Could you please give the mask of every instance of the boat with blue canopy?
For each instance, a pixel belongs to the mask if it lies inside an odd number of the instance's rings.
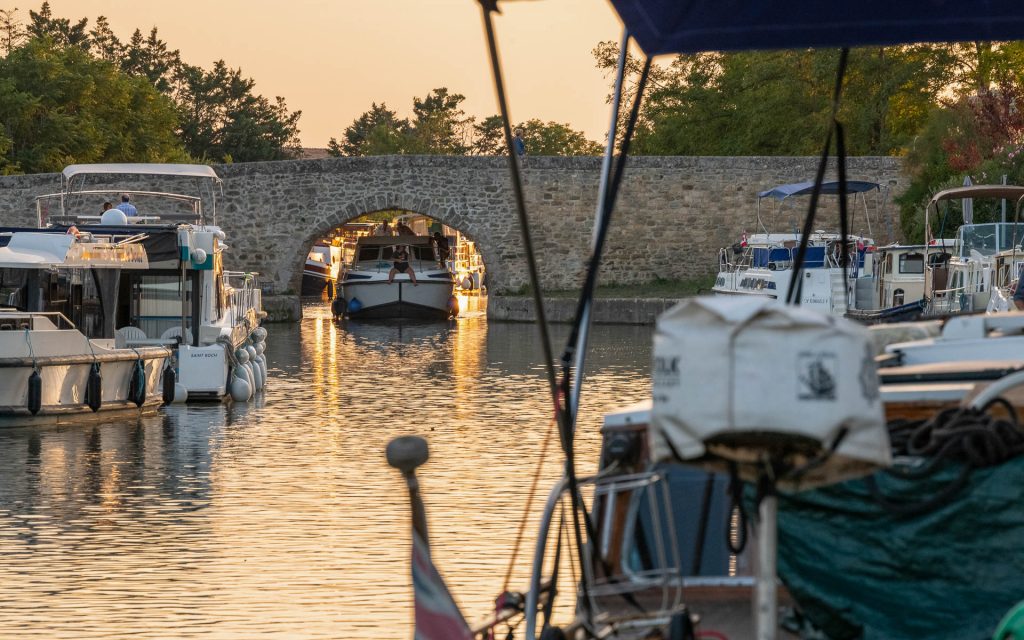
[[[802,235],[796,228],[796,220],[789,220],[792,232],[778,232],[778,218],[791,198],[812,195],[816,184],[811,181],[780,185],[758,193],[756,223],[760,232],[745,237],[738,243],[719,251],[719,271],[712,289],[716,295],[763,296],[774,299],[786,300]],[[842,252],[841,234],[818,230],[809,235],[805,250],[800,288],[800,304],[840,316],[853,308],[859,308],[861,300],[869,300],[875,244],[870,236],[848,235],[847,253]],[[867,230],[871,233],[866,194],[882,192],[879,183],[864,181],[847,181],[846,193],[854,194],[856,201],[863,206]],[[820,195],[840,195],[840,182],[833,181],[820,184]],[[761,203],[765,199],[772,203],[769,221],[763,218]],[[844,255],[851,256],[848,262]]]

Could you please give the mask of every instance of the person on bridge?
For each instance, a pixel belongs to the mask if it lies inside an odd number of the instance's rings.
[[[389,273],[388,278],[389,284],[393,283],[396,273],[407,273],[414,286],[418,286],[414,272],[409,263],[409,254],[406,245],[397,245],[395,249],[392,257],[394,261],[393,266]]]
[[[127,216],[130,217],[137,216],[137,210],[135,206],[130,203],[130,196],[127,194],[122,194],[121,198],[121,202],[116,208],[120,210]]]
[[[522,136],[524,131],[521,127],[515,129],[513,140],[513,147],[516,157],[521,161],[525,161],[526,150],[526,146]]]

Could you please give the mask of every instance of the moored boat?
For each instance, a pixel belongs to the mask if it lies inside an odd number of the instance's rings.
[[[58,423],[117,410],[135,411],[153,408],[162,402],[164,375],[174,375],[164,368],[173,353],[167,347],[155,345],[130,348],[110,338],[87,336],[86,331],[100,335],[111,326],[103,314],[113,308],[110,299],[116,295],[116,282],[120,272],[141,272],[149,267],[143,246],[129,239],[97,237],[87,233],[46,233],[21,229],[0,229],[0,372],[0,426]]]
[[[172,349],[176,382],[169,395],[174,401],[221,400],[230,397],[237,401],[249,400],[266,384],[265,330],[259,325],[264,315],[258,274],[225,270],[225,232],[216,225],[216,192],[222,182],[212,168],[204,165],[152,164],[69,165],[62,173],[61,192],[36,198],[40,233],[60,234],[78,233],[125,242],[124,238],[143,247],[148,258],[147,268],[114,273],[100,314],[101,324],[85,324],[85,334],[91,338],[112,339],[121,347],[163,346]],[[197,186],[197,194],[125,189],[125,184],[135,184],[139,179],[168,181],[183,179]],[[139,205],[131,215],[116,209],[93,215],[112,194],[123,194]],[[24,309],[35,312],[49,305],[62,310],[71,302],[50,296],[59,289],[43,289],[43,299]],[[104,188],[84,189],[88,180],[99,182]]]
[[[404,235],[400,236],[366,236],[358,239],[352,262],[346,269],[341,283],[341,297],[335,301],[335,315],[345,314],[351,317],[378,318],[398,317],[409,318],[447,318],[458,314],[458,305],[454,293],[454,279],[447,267],[439,262],[430,238],[425,236]],[[393,273],[395,252],[400,247],[405,248],[409,255],[408,264],[413,273]]]
[[[812,194],[814,187],[812,181],[778,186],[758,193],[757,226],[765,232],[745,237],[742,242],[719,251],[719,271],[712,291],[717,295],[751,295],[786,300],[789,293],[796,256],[803,238],[801,234],[774,231],[775,218],[790,198]],[[849,262],[845,269],[841,239],[838,233],[816,231],[808,236],[802,276],[799,286],[800,305],[839,315],[857,307],[873,272],[874,243],[871,238],[852,235],[847,236]],[[877,183],[851,180],[847,185],[847,192],[863,197],[867,193],[881,189]],[[767,224],[761,216],[761,200],[769,199],[774,201],[772,219]],[[826,182],[821,187],[821,194],[838,195],[839,182]]]

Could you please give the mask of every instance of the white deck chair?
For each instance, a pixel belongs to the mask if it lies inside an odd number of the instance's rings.
[[[180,326],[174,326],[164,331],[160,336],[161,340],[169,340],[180,337],[182,334],[182,330]],[[192,344],[193,340],[193,335],[190,329],[185,330],[184,344]]]
[[[132,326],[126,326],[120,328],[115,331],[115,348],[121,349],[132,345],[132,343],[142,341],[147,339],[145,332],[140,328]]]

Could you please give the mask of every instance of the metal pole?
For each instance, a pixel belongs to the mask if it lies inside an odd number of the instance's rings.
[[[776,565],[777,543],[777,497],[773,495],[765,495],[759,506],[759,519],[757,537],[758,571],[755,594],[755,636],[757,640],[775,640],[777,631]]]
[[[592,234],[591,249],[596,250],[609,179],[611,172],[615,141],[617,136],[619,112],[629,38],[629,33],[624,28],[620,45],[620,51],[613,94],[609,133],[604,157],[602,163],[594,226]],[[574,365],[575,374],[569,400],[572,415],[577,415],[584,373],[584,364],[591,320],[591,303],[584,306],[580,332],[575,349]]]
[[[1001,199],[1001,222],[1006,224],[1006,218],[1007,204],[1006,199]],[[1007,175],[1003,173],[1001,181],[1002,185],[1007,185]]]

